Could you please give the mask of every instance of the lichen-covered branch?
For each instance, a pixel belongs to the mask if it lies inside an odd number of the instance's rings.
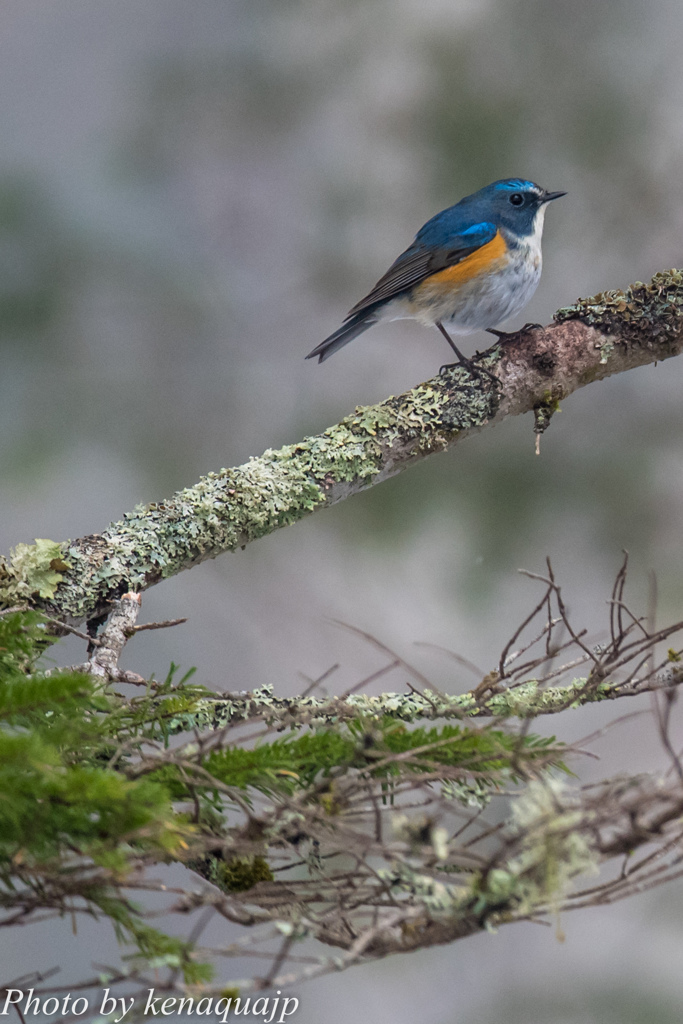
[[[554,325],[520,334],[513,342],[495,345],[482,356],[482,364],[500,380],[500,387],[459,367],[375,406],[361,407],[326,432],[278,450],[269,450],[240,467],[220,470],[168,499],[139,507],[101,532],[70,542],[39,541],[17,545],[9,559],[0,561],[0,607],[26,603],[41,606],[71,625],[108,613],[111,601],[130,591],[139,592],[202,561],[239,548],[264,535],[386,479],[427,456],[446,449],[470,435],[509,416],[534,411],[536,433],[545,430],[559,401],[586,384],[625,370],[678,355],[683,347],[683,275],[676,270],[656,275],[647,286],[639,283],[622,292],[607,292],[556,312]]]
[[[173,719],[169,727],[169,732],[184,732],[192,729],[213,730],[241,722],[260,720],[272,727],[323,726],[347,721],[393,719],[405,722],[446,719],[500,718],[533,718],[591,704],[670,688],[683,682],[683,672],[674,666],[666,677],[627,685],[609,682],[593,683],[587,678],[577,678],[571,684],[544,688],[535,680],[529,680],[510,689],[505,689],[480,698],[472,691],[462,694],[447,694],[430,691],[373,695],[357,694],[345,698],[281,697],[275,695],[271,686],[265,686],[252,692],[199,700],[193,710]]]

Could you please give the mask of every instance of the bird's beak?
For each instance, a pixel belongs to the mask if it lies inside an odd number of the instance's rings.
[[[567,194],[565,191],[561,191],[549,192],[545,191],[542,198],[543,203],[547,203],[554,200],[564,196]]]

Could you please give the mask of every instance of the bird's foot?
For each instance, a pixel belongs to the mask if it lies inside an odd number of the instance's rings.
[[[479,377],[480,380],[486,377],[498,388],[502,388],[502,383],[500,379],[492,373],[472,360],[463,357],[457,362],[442,365],[439,371],[439,375],[443,375],[447,370],[463,367],[469,371],[472,375]]]
[[[518,330],[513,332],[506,332],[492,328],[486,329],[487,332],[497,337],[499,341],[505,343],[517,339],[533,330],[539,329],[543,329],[543,325],[539,323],[534,323],[528,322]]]
[[[502,383],[496,376],[486,369],[476,364],[465,356],[456,345],[440,321],[437,321],[435,325],[440,332],[444,337],[455,354],[458,358],[458,362],[449,364],[444,364],[439,370],[440,376],[446,370],[460,366],[466,368],[473,376],[477,376],[481,381],[486,375],[494,384],[498,388],[502,388]]]

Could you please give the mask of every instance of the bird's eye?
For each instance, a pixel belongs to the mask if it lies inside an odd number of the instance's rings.
[[[524,196],[519,193],[514,193],[509,196],[509,201],[512,205],[517,207],[521,206],[524,202]]]

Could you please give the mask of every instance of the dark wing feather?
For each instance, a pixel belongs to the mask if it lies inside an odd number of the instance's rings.
[[[489,230],[476,232],[468,232],[454,238],[453,244],[433,248],[417,242],[399,256],[370,292],[349,311],[345,320],[362,313],[369,312],[381,304],[406,292],[433,274],[457,264],[487,243],[495,234],[495,228],[489,224],[476,226]]]

